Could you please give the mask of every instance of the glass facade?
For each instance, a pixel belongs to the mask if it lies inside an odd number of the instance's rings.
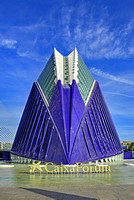
[[[69,84],[69,70],[68,61],[68,57],[64,57],[63,59],[63,63],[64,75],[63,73],[64,79],[64,84]]]
[[[55,54],[52,54],[47,64],[46,65],[46,66],[39,77],[38,80],[37,80],[40,85],[42,90],[45,95],[46,98],[49,104],[51,101],[52,95],[56,84],[55,83],[55,77],[56,79],[55,70],[54,55]]]
[[[16,128],[17,123],[16,122],[12,117],[11,115],[6,108],[1,102],[0,104],[0,151],[10,150],[11,149],[15,134]]]
[[[85,104],[88,97],[90,91],[93,83],[94,81],[94,79],[87,67],[80,56],[79,55],[78,53],[78,69],[79,67],[78,75],[77,77],[79,82],[78,83],[78,87],[79,89],[84,102]]]

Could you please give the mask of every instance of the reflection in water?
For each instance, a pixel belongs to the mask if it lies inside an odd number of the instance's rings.
[[[84,174],[39,174],[41,173],[31,174],[29,172],[29,167],[28,165],[20,164],[13,164],[16,166],[13,168],[1,168],[0,171],[0,186],[23,187],[39,187],[60,186],[79,186],[84,185],[88,186],[99,185],[120,185],[125,183],[126,184],[134,184],[134,166],[131,166],[125,165],[122,163],[118,163],[120,164],[115,164],[111,165],[111,172],[109,173],[100,173]],[[134,163],[134,161],[128,161],[126,162]]]

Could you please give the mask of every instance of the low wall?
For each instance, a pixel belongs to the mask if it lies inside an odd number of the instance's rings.
[[[11,151],[7,152],[9,151],[0,151],[0,160],[10,160],[11,159],[10,152]]]
[[[133,158],[133,154],[132,151],[127,151],[129,152],[124,152],[124,159],[132,159]]]

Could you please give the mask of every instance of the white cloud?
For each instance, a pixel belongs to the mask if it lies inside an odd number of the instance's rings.
[[[102,70],[94,68],[92,68],[90,69],[91,73],[93,73],[101,77],[102,77],[115,81],[122,83],[128,84],[134,86],[134,82],[130,80],[125,79],[121,77],[117,77],[108,73],[102,71]]]
[[[0,40],[0,46],[7,47],[5,48],[11,49],[15,49],[16,47],[17,41],[15,40],[2,38]]]

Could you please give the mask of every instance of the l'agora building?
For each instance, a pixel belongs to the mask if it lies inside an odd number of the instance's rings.
[[[87,67],[78,53],[76,49],[66,57],[62,56],[55,48],[54,51],[42,72],[36,82],[34,82],[28,99],[20,122],[12,148],[11,153],[18,156],[30,159],[46,162],[50,162],[58,164],[62,163],[65,164],[85,163],[95,161],[113,161],[121,159],[123,151],[120,143],[119,138],[103,96],[98,82],[93,77]]]

